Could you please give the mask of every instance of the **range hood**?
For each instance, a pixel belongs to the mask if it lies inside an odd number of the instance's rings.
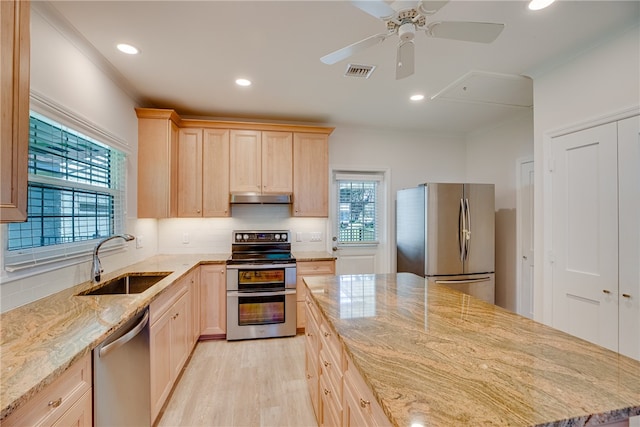
[[[230,203],[233,204],[291,204],[292,198],[291,194],[230,194]]]

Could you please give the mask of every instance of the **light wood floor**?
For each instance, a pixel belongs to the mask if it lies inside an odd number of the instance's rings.
[[[255,426],[298,427],[317,426],[305,380],[304,353],[304,334],[295,337],[239,341],[209,341],[199,342],[157,425],[162,427],[193,426],[222,426],[226,427]]]

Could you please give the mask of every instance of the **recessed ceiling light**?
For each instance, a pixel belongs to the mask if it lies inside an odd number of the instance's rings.
[[[528,6],[529,9],[534,11],[543,9],[547,7],[552,4],[555,0],[531,0]]]
[[[421,94],[415,94],[411,96],[410,95],[410,100],[413,101],[421,101],[423,100],[425,96]]]
[[[253,83],[250,80],[242,78],[238,78],[240,79],[236,79],[235,83],[240,86],[249,86]]]
[[[139,49],[134,46],[128,44],[122,43],[121,43],[117,45],[117,49],[124,53],[132,55],[138,54],[139,53]]]

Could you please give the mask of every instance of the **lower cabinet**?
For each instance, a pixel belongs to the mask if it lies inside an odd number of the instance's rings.
[[[322,316],[305,286],[306,297],[304,302],[307,322],[305,328],[305,362],[307,383],[318,426],[345,427],[385,427],[391,424],[347,354],[343,349],[334,331]]]
[[[92,383],[91,352],[70,367],[52,383],[39,392],[24,405],[14,412],[0,424],[5,426],[92,426]]]
[[[306,293],[305,292],[306,287],[302,278],[306,276],[331,275],[335,275],[335,260],[324,260],[320,261],[297,261],[296,266],[297,306],[297,328],[300,330],[305,328],[306,316],[306,311],[304,302]]]
[[[212,264],[200,266],[200,316],[201,326],[200,335],[204,338],[224,338],[226,331],[226,265],[220,264]]]
[[[189,341],[191,314],[188,309],[190,304],[189,283],[189,277],[174,285],[151,304],[150,309],[150,361],[151,383],[151,419],[155,421],[191,351]]]

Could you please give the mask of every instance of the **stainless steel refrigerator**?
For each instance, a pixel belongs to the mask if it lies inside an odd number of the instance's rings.
[[[397,272],[410,272],[427,278],[431,282],[443,284],[491,303],[495,302],[495,192],[493,184],[426,183],[414,188],[405,189],[397,191],[396,217]]]

